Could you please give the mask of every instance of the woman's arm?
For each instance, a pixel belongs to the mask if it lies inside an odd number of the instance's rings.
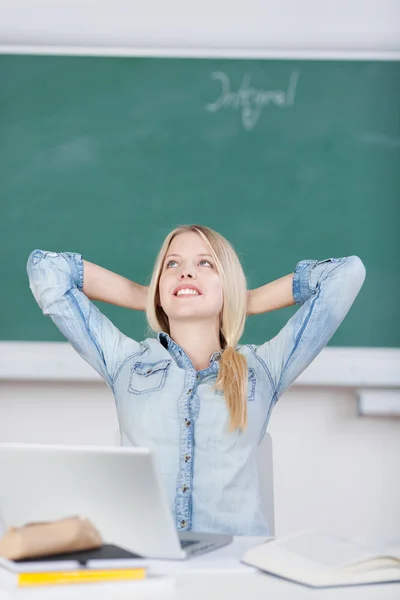
[[[80,254],[68,252],[59,253],[36,250],[28,257],[27,270],[31,290],[44,315],[50,316],[54,323],[79,354],[99,373],[112,389],[119,366],[126,356],[140,349],[139,343],[123,335],[113,323],[102,313],[83,291],[84,287],[93,298],[105,301],[119,301],[120,305],[125,305],[140,309],[142,298],[141,294],[135,295],[126,280],[83,260]]]
[[[101,301],[127,308],[144,311],[146,306],[147,292],[148,288],[93,263],[83,260],[84,273],[83,290],[84,294],[91,300]]]
[[[292,293],[295,303],[301,306],[274,338],[259,346],[250,346],[267,374],[274,390],[273,404],[306,368],[326,345],[345,317],[362,287],[366,271],[363,263],[357,255],[340,258],[333,258],[321,261],[313,260],[304,260],[298,263],[292,278]],[[274,298],[276,304],[290,300],[289,283],[288,279],[282,286],[282,295]],[[263,294],[265,303],[267,303],[265,288]],[[276,289],[280,289],[277,281]]]
[[[256,289],[248,291],[247,315],[254,315],[279,309],[296,304],[292,292],[294,272],[281,278]]]

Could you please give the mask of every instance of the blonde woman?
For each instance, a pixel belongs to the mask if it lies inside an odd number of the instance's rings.
[[[158,255],[150,284],[147,288],[85,260],[77,253],[58,253],[36,250],[30,255],[27,266],[31,289],[44,314],[49,316],[81,356],[99,372],[114,393],[123,445],[148,446],[157,456],[178,531],[211,532],[250,535],[268,535],[268,525],[262,512],[258,484],[256,450],[265,432],[272,409],[279,398],[325,346],[344,318],[363,284],[366,269],[358,256],[322,260],[301,260],[294,272],[255,290],[247,291],[245,277],[237,254],[227,240],[211,229],[197,225],[178,227],[167,236]],[[302,305],[274,338],[261,345],[238,345],[244,328],[246,316],[274,310],[295,304]],[[90,300],[102,301],[137,310],[146,310],[149,324],[158,337],[139,342],[123,335]]]

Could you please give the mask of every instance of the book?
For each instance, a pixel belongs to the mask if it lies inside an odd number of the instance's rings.
[[[19,587],[39,586],[75,583],[86,583],[118,581],[129,581],[146,578],[147,561],[132,552],[111,544],[106,544],[97,549],[18,560],[10,560],[0,557],[1,578],[3,582],[13,583]]]
[[[395,548],[391,550],[381,551],[354,541],[311,531],[301,531],[301,532],[270,540],[247,551],[242,558],[243,563],[257,568],[265,572],[311,587],[327,587],[357,585],[388,582],[400,582],[400,548]]]
[[[0,597],[5,600],[21,600],[29,598],[29,600],[60,600],[75,597],[81,599],[87,597],[99,599],[142,597],[150,593],[159,597],[163,597],[176,587],[176,579],[170,575],[148,573],[143,579],[127,580],[106,580],[86,582],[77,581],[72,585],[65,584],[18,586],[15,581],[9,581],[0,568]]]
[[[14,574],[13,583],[19,587],[48,586],[52,585],[71,584],[94,583],[116,581],[130,581],[144,579],[146,576],[146,568],[138,568],[102,569],[92,569],[84,568],[76,570],[58,571],[40,571]],[[3,581],[6,579],[3,575]],[[11,583],[11,579],[7,580]]]

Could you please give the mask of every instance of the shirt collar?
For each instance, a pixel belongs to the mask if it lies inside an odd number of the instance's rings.
[[[170,337],[167,333],[163,332],[159,332],[157,335],[158,341],[166,348],[179,364],[186,363],[185,356],[191,365],[191,361],[183,349],[175,342]],[[214,352],[211,356],[210,361],[210,365],[220,359],[222,352],[222,350]]]

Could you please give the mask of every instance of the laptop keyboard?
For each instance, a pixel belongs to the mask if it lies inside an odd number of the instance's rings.
[[[193,540],[180,540],[181,547],[184,548],[192,545],[197,543],[197,541]]]

